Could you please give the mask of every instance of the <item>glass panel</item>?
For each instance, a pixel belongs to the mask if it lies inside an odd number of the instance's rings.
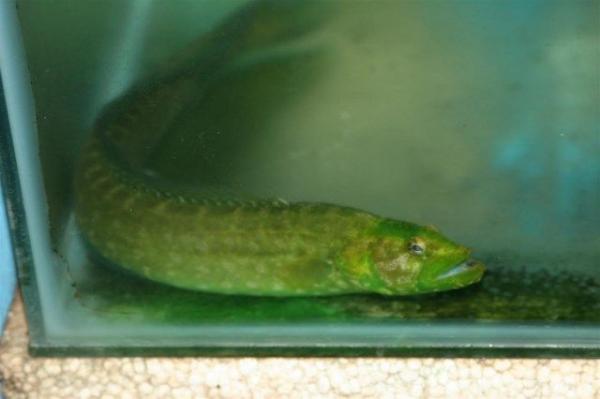
[[[40,157],[49,223],[26,229],[33,244],[21,243],[34,256],[28,272],[38,280],[23,282],[31,318],[40,328],[31,345],[40,354],[140,351],[168,353],[433,353],[438,350],[464,354],[506,350],[592,354],[599,350],[600,290],[598,263],[600,248],[600,119],[598,2],[530,1],[481,2],[469,1],[134,1],[52,2],[19,0],[19,17],[33,90],[39,149],[32,140],[21,145]],[[432,294],[389,296],[371,292],[312,296],[344,285],[327,273],[317,285],[315,276],[329,266],[325,263],[308,264],[304,254],[333,245],[361,215],[345,207],[392,219],[436,226],[445,236],[468,247],[487,269],[481,282],[456,290]],[[123,176],[120,188],[100,174],[83,182],[98,185],[95,191],[73,183],[93,133],[103,137],[102,147]],[[274,258],[296,256],[303,271],[276,296],[263,293],[263,279],[275,279]],[[220,267],[235,257],[235,267],[194,274],[187,268],[200,254]],[[37,235],[49,234],[54,257],[36,255]],[[28,183],[14,142],[24,199]],[[76,219],[74,209],[98,207],[99,211]],[[377,258],[372,246],[351,253]],[[253,296],[237,295],[239,280]],[[201,212],[213,227],[196,223]],[[302,278],[313,279],[308,288],[300,288]],[[261,265],[269,269],[254,281]],[[160,212],[163,218],[142,217]],[[294,242],[304,228],[307,236]],[[435,256],[430,244],[425,256]],[[24,214],[32,212],[25,199]]]

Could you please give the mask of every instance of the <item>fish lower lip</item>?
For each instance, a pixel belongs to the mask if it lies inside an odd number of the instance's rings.
[[[438,276],[436,280],[445,279],[467,271],[469,270],[478,263],[477,261],[470,259],[468,259],[456,265],[444,273]]]

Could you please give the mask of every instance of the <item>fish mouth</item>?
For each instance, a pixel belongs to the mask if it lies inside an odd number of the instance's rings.
[[[485,266],[480,262],[476,260],[472,259],[467,259],[453,266],[443,273],[438,276],[435,280],[443,280],[455,278],[455,277],[468,275],[479,276],[478,282],[485,270]]]
[[[444,267],[437,272],[424,273],[419,276],[417,287],[418,292],[423,293],[431,293],[452,290],[462,288],[479,282],[482,278],[486,269],[482,262],[468,258],[464,258],[457,262]]]
[[[433,279],[429,287],[428,292],[435,292],[451,290],[462,288],[479,282],[483,277],[485,270],[485,266],[479,261],[471,259],[466,259],[450,267]]]

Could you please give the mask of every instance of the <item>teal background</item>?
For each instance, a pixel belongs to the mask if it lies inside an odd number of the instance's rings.
[[[588,252],[600,247],[597,178],[600,166],[595,155],[600,150],[597,105],[600,99],[597,88],[597,1],[455,2],[378,2],[371,6],[348,1],[343,16],[323,31],[335,37],[326,39],[336,66],[320,74],[314,84],[304,85],[310,65],[303,60],[289,66],[294,71],[282,75],[282,65],[262,65],[245,70],[216,89],[214,102],[202,105],[211,111],[198,122],[229,140],[212,149],[185,131],[174,132],[162,161],[162,170],[170,179],[206,179],[209,167],[222,173],[207,177],[254,194],[275,194],[291,200],[312,200],[342,203],[389,216],[435,225],[457,240],[487,251]],[[61,228],[69,211],[68,190],[76,154],[100,106],[147,71],[152,71],[240,2],[174,2],[170,7],[162,2],[88,2],[84,5],[22,1],[20,11],[38,109],[42,159],[53,228]],[[255,107],[271,103],[266,121],[257,119]],[[232,122],[225,104],[236,108],[236,121]],[[303,93],[291,94],[287,88],[304,86]],[[45,36],[55,37],[54,45],[46,46]],[[210,153],[210,165],[197,161]],[[294,105],[273,107],[278,101]]]

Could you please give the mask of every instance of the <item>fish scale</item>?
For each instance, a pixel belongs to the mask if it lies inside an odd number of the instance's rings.
[[[76,183],[78,223],[87,241],[101,254],[111,262],[145,277],[186,288],[225,292],[233,290],[241,294],[287,295],[334,294],[352,292],[361,288],[343,285],[342,289],[335,281],[327,282],[327,277],[340,278],[336,265],[339,255],[352,239],[377,224],[378,218],[368,213],[334,205],[307,203],[287,204],[281,201],[268,200],[227,202],[174,193],[156,195],[161,190],[121,169],[105,150],[97,137],[93,137],[84,151]],[[270,272],[253,279],[258,264]],[[215,270],[236,270],[226,280],[223,274]]]

